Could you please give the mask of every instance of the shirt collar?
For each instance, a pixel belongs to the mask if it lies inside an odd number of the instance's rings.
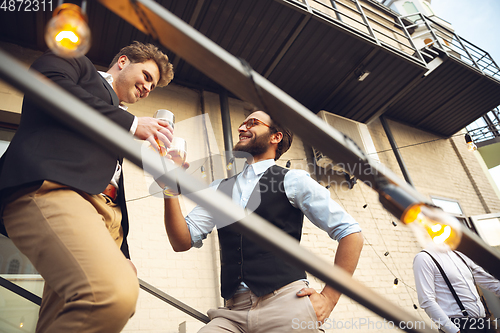
[[[102,71],[98,71],[98,72],[112,87],[112,84],[114,80],[112,75],[108,73]]]
[[[268,168],[276,164],[274,160],[275,159],[268,159],[266,160],[261,161],[251,164],[245,163],[245,164],[244,168],[242,172],[244,172],[247,168],[252,167],[253,171],[254,171],[255,175],[258,175],[265,172]]]
[[[113,84],[114,80],[112,75],[106,72],[100,71],[97,72],[108,82],[111,87],[113,87]],[[126,106],[121,103],[120,102],[119,107],[123,109],[123,110],[127,110],[128,108],[128,106]]]

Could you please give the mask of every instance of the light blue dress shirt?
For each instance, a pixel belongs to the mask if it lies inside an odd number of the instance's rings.
[[[286,174],[284,180],[284,187],[287,198],[292,206],[301,210],[310,221],[321,229],[327,232],[330,237],[338,241],[347,235],[361,231],[359,224],[334,201],[330,197],[330,192],[311,178],[305,170],[289,170]],[[233,190],[232,197],[233,201],[241,206],[245,207],[256,185],[266,170],[275,164],[273,158],[252,164],[245,164],[243,171],[237,177]],[[208,211],[201,206],[197,206],[185,217],[191,236],[192,247],[202,247],[202,242],[214,228],[215,222]],[[209,186],[216,191],[222,180],[216,180]]]

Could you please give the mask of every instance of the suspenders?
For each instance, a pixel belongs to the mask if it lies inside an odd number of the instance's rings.
[[[459,307],[464,317],[469,317],[469,316],[468,312],[467,312],[455,291],[452,285],[440,264],[438,262],[430,253],[424,250],[421,252],[424,252],[428,254],[432,259],[434,261],[442,276],[449,288]],[[469,267],[463,258],[455,252],[461,260],[465,263],[467,267]]]

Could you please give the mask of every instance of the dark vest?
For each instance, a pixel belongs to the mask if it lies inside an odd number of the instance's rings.
[[[221,252],[221,293],[223,298],[230,299],[234,294],[241,282],[245,282],[253,293],[260,297],[297,280],[306,278],[305,271],[294,267],[239,233],[232,230],[233,224],[218,230]],[[247,207],[258,207],[253,211],[296,239],[300,242],[303,222],[303,213],[291,205],[284,190],[284,177],[288,170],[277,166],[271,166],[263,175],[251,195]],[[235,176],[222,181],[218,189],[231,197],[236,178]]]

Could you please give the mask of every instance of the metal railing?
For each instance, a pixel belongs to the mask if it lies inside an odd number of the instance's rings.
[[[315,15],[348,29],[369,39],[376,44],[384,46],[406,57],[409,57],[421,63],[426,64],[415,47],[407,30],[397,14],[391,11],[390,9],[372,1],[354,0],[283,0],[285,1],[304,5],[304,9]]]
[[[495,139],[500,137],[500,110],[498,107],[493,110],[489,112],[484,116],[480,118],[473,123],[467,126],[466,128],[472,139],[476,143],[478,143]]]
[[[200,312],[150,284],[141,279],[138,279],[140,288],[155,297],[178,309],[196,319],[204,323],[208,323],[210,321],[209,317]],[[0,276],[0,286],[37,305],[40,306],[42,301],[41,297],[22,287],[12,282],[5,278]]]
[[[417,318],[352,278],[346,272],[311,253],[298,245],[296,240],[255,214],[250,214],[226,196],[217,192],[204,196],[205,185],[164,159],[159,164],[157,154],[151,151],[142,151],[141,144],[137,142],[123,129],[107,118],[94,111],[81,101],[40,75],[28,72],[4,52],[0,52],[0,76],[15,87],[23,91],[37,102],[45,106],[47,112],[84,135],[114,152],[122,155],[168,186],[180,186],[182,193],[211,212],[220,227],[236,221],[233,225],[235,229],[297,267],[306,270],[340,292],[376,313],[398,325],[410,322],[418,322]],[[102,4],[145,33],[149,34],[199,70],[233,92],[237,96],[265,110],[303,138],[305,142],[315,147],[336,160],[362,166],[354,174],[359,180],[372,184],[372,189],[378,192],[384,207],[400,217],[409,201],[431,204],[429,200],[382,165],[373,162],[347,137],[322,121],[307,109],[239,60],[152,0],[100,0]],[[500,254],[463,226],[461,230],[463,235],[458,249],[466,254],[496,277],[500,277]],[[432,332],[431,329],[412,328],[406,327],[407,332]]]
[[[489,53],[480,48],[461,37],[448,28],[444,26],[435,19],[426,16],[420,13],[415,13],[400,17],[411,19],[415,22],[405,28],[415,28],[419,31],[410,38],[414,41],[426,34],[429,40],[424,46],[436,48],[472,67],[476,68],[484,74],[496,79],[500,81],[500,68],[492,58]]]

